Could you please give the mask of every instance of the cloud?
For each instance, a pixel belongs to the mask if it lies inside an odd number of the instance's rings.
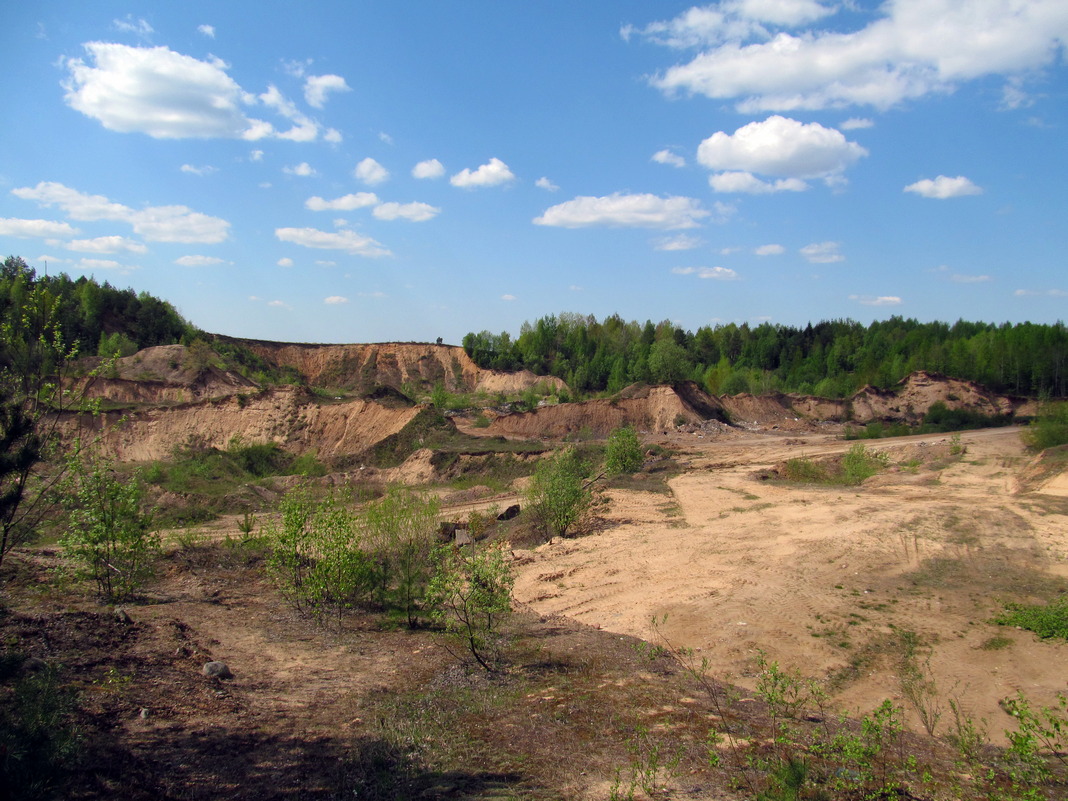
[[[668,149],[663,149],[655,153],[652,157],[652,161],[663,164],[680,168],[686,166],[686,160],[681,156]]]
[[[83,46],[87,53],[88,63],[80,58],[67,59],[64,64],[69,74],[64,84],[66,101],[72,108],[98,121],[107,129],[125,133],[140,132],[156,138],[235,138],[258,139],[274,131],[269,123],[247,117],[241,108],[254,100],[226,73],[226,65],[218,59],[203,61],[173,51],[165,47],[141,48],[102,42],[90,42]]]
[[[1068,297],[1068,291],[1059,289],[1037,290],[1016,289],[1013,294],[1017,297],[1040,296],[1056,297],[1060,298],[1064,297]]]
[[[324,304],[331,305],[343,305],[349,302],[348,298],[341,296],[330,296],[324,299]]]
[[[373,258],[392,255],[389,250],[373,239],[349,230],[343,230],[335,232],[328,232],[312,228],[283,227],[275,230],[275,235],[279,240],[300,245],[304,247],[343,251],[356,255]]]
[[[184,173],[200,176],[206,176],[217,172],[217,168],[213,166],[207,165],[198,167],[190,164],[182,164],[179,170]]]
[[[422,202],[414,202],[403,204],[395,202],[387,202],[374,207],[373,216],[378,219],[385,220],[393,220],[402,219],[414,222],[422,222],[432,219],[440,213],[441,209]]]
[[[147,252],[148,248],[142,243],[116,235],[98,237],[91,239],[74,240],[66,244],[66,249],[79,252],[102,253],[112,253],[129,252],[142,254]]]
[[[411,172],[412,176],[418,179],[435,179],[444,175],[445,169],[441,162],[436,159],[429,159],[417,163],[413,168]]]
[[[129,266],[113,260],[84,258],[77,262],[75,266],[82,271],[91,271],[99,269],[108,270],[115,270],[126,273],[138,268],[135,266]]]
[[[12,189],[12,194],[24,199],[33,200],[43,206],[59,205],[71,219],[82,221],[96,221],[100,220],[119,221],[129,224],[135,233],[150,241],[188,243],[218,243],[227,240],[230,223],[222,219],[196,212],[183,205],[147,207],[136,210],[99,195],[88,195],[54,182],[41,182],[32,188],[27,187]]]
[[[289,268],[294,265],[294,261],[290,258],[286,257],[282,257],[276,262],[277,266],[285,268]]]
[[[70,107],[98,121],[109,130],[125,133],[141,133],[161,139],[204,138],[234,138],[252,141],[271,138],[302,142],[314,141],[320,134],[319,125],[302,113],[272,85],[259,96],[245,90],[226,73],[230,65],[215,57],[202,60],[176,52],[166,47],[132,47],[116,43],[90,42],[83,45],[87,57],[65,59],[62,63],[68,74],[63,83],[66,101]],[[279,130],[270,122],[248,116],[244,109],[259,104],[273,110],[290,123],[287,130]]]
[[[654,245],[654,249],[660,251],[680,251],[691,250],[701,246],[704,242],[700,238],[684,234],[680,234],[672,237],[666,237],[656,241]]]
[[[227,263],[223,259],[216,257],[200,255],[187,255],[174,260],[175,264],[186,267],[201,267],[212,266]]]
[[[317,172],[308,162],[303,162],[294,166],[287,166],[283,167],[283,173],[296,176],[305,177],[315,176]]]
[[[317,196],[310,197],[305,202],[305,207],[313,211],[324,211],[328,210],[341,211],[349,211],[378,204],[379,200],[376,194],[369,192],[361,192],[353,194],[349,194],[330,200]]]
[[[131,33],[141,38],[145,38],[155,32],[153,28],[147,21],[142,18],[134,20],[132,16],[128,14],[125,20],[114,19],[112,24],[115,29],[124,33]]]
[[[197,27],[197,31],[201,34],[209,38],[215,39],[215,30],[214,26],[207,24],[202,24]]]
[[[814,123],[804,123],[774,114],[761,122],[752,122],[738,129],[732,135],[720,130],[702,142],[698,149],[698,161],[709,169],[785,177],[789,179],[824,178],[838,176],[857,160],[867,155],[868,151],[856,143],[848,141],[840,131]],[[743,176],[722,179],[726,185],[744,185],[750,181]],[[800,188],[796,180],[780,189],[773,188],[760,191],[796,191]],[[744,189],[719,191],[753,191]]]
[[[1062,0],[1029,0],[1025,2],[938,0],[897,0],[885,3],[866,26],[849,32],[840,25],[793,34],[781,29],[812,22],[833,9],[816,1],[777,3],[770,0],[733,0],[713,8],[691,9],[672,20],[650,24],[643,29],[624,28],[624,36],[639,34],[652,41],[674,48],[701,48],[696,56],[653,77],[651,83],[669,95],[680,91],[716,99],[736,99],[736,109],[748,113],[775,110],[820,109],[859,104],[885,109],[907,99],[948,91],[963,82],[992,75],[1019,80],[1057,62],[1068,33],[1068,18]]]
[[[558,191],[560,187],[547,177],[539,177],[535,182],[535,186],[542,189],[552,192]]]
[[[615,194],[601,197],[581,196],[549,208],[532,221],[538,225],[572,228],[596,226],[658,228],[672,230],[698,227],[701,219],[709,216],[710,212],[701,208],[699,200],[678,196],[661,197],[650,194]]]
[[[290,305],[283,301],[279,300],[272,300],[267,303],[267,307],[278,308],[287,309],[287,310],[292,308]]]
[[[767,182],[758,178],[751,173],[742,171],[717,173],[709,176],[709,184],[714,191],[721,193],[767,194],[788,191],[798,192],[805,191],[809,188],[807,183],[797,178],[779,179],[772,182]]]
[[[989,282],[993,280],[992,276],[988,275],[974,275],[952,274],[949,279],[956,283],[963,283],[967,284],[974,283],[980,283]]]
[[[324,107],[328,93],[333,92],[344,92],[351,91],[344,78],[338,75],[328,74],[329,75],[307,76],[304,87],[304,94],[306,102],[312,107],[320,109]]]
[[[389,171],[374,159],[368,156],[358,163],[354,171],[354,176],[362,182],[373,186],[388,180],[390,175]]]
[[[515,180],[515,176],[504,162],[494,156],[489,162],[480,166],[474,172],[467,167],[450,178],[450,183],[454,186],[465,188],[488,187],[502,184]]]
[[[0,236],[8,236],[18,238],[65,238],[75,234],[79,231],[67,223],[40,219],[34,219],[0,218]]]
[[[504,301],[509,302],[517,300],[516,296],[509,294],[503,294],[500,299]]]
[[[841,130],[855,130],[866,129],[874,127],[874,121],[867,118],[857,118],[853,117],[846,120],[839,126]]]
[[[857,302],[863,305],[884,307],[887,306],[896,306],[902,304],[902,298],[895,296],[882,296],[850,295],[849,299]]]
[[[776,244],[765,244],[754,249],[755,255],[762,256],[780,255],[785,253],[785,249],[782,245]]]
[[[672,269],[672,274],[685,275],[695,275],[702,279],[725,280],[738,280],[738,274],[734,270],[718,266],[716,267],[677,267]]]
[[[903,191],[912,192],[926,198],[944,199],[982,194],[983,190],[964,176],[959,176],[952,178],[939,174],[935,179],[923,179],[905,187]]]
[[[844,261],[845,257],[840,252],[840,243],[831,241],[810,244],[801,248],[800,251],[804,258],[811,263],[835,263]]]

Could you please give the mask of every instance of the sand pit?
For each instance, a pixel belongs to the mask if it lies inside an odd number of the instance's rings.
[[[1036,702],[1051,703],[1055,692],[1068,690],[1064,668],[1068,644],[1038,640],[1032,633],[990,623],[1005,601],[1040,601],[1061,588],[1068,573],[1068,505],[1061,496],[1039,492],[1016,494],[1014,476],[1029,460],[1015,428],[964,433],[959,442],[967,451],[954,457],[955,443],[944,435],[883,440],[868,446],[885,451],[898,467],[858,487],[806,487],[761,480],[756,476],[789,456],[839,454],[852,444],[825,435],[791,439],[766,434],[684,439],[685,472],[670,482],[671,494],[613,491],[606,529],[585,538],[554,541],[522,556],[515,596],[541,613],[561,613],[608,630],[695,649],[714,674],[749,686],[759,654],[822,681],[840,711],[867,712],[888,696],[908,706],[901,689],[902,631],[914,632],[925,646],[917,652],[920,663],[928,658],[947,726],[949,698],[989,723],[992,739],[999,742],[1010,721],[997,702],[1022,690]],[[913,726],[920,727],[919,717],[910,709]]]

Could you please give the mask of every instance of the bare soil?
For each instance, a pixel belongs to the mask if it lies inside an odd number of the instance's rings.
[[[760,435],[670,436],[663,441],[681,448],[686,472],[670,481],[671,495],[613,491],[605,529],[587,538],[553,541],[523,555],[515,596],[540,612],[565,615],[603,629],[695,649],[717,676],[751,688],[758,654],[824,682],[840,710],[865,714],[887,697],[901,703],[901,631],[915,632],[930,651],[930,672],[946,702],[951,696],[988,723],[996,741],[1011,722],[997,703],[1021,690],[1041,704],[1064,690],[1068,643],[1040,640],[1030,633],[994,625],[991,621],[1007,601],[1042,602],[1068,589],[1068,532],[1063,474],[1050,478],[1032,492],[1018,492],[1017,478],[1029,461],[1016,427],[963,433],[958,456],[947,435],[908,437],[867,444],[887,455],[895,467],[857,487],[800,486],[769,479],[776,465],[791,457],[823,457],[844,452],[851,444],[827,435],[794,437]],[[919,717],[910,709],[910,722],[919,729]]]

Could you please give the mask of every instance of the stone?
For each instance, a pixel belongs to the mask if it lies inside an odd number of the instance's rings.
[[[221,661],[212,661],[205,664],[202,669],[203,675],[214,678],[221,679],[232,679],[233,675],[226,663]]]

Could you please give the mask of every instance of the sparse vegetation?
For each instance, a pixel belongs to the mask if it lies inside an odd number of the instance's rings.
[[[1024,433],[1024,439],[1028,446],[1039,451],[1058,446],[1068,444],[1068,402],[1061,401],[1044,403],[1035,419]]]
[[[1010,604],[1003,613],[996,617],[994,622],[1002,625],[1019,627],[1033,632],[1043,639],[1052,638],[1068,640],[1068,596],[1063,596],[1042,605]]]
[[[588,479],[590,474],[589,463],[583,460],[574,446],[568,446],[538,463],[527,496],[527,505],[532,515],[538,522],[547,537],[563,536],[580,525],[592,507],[593,496]]]

